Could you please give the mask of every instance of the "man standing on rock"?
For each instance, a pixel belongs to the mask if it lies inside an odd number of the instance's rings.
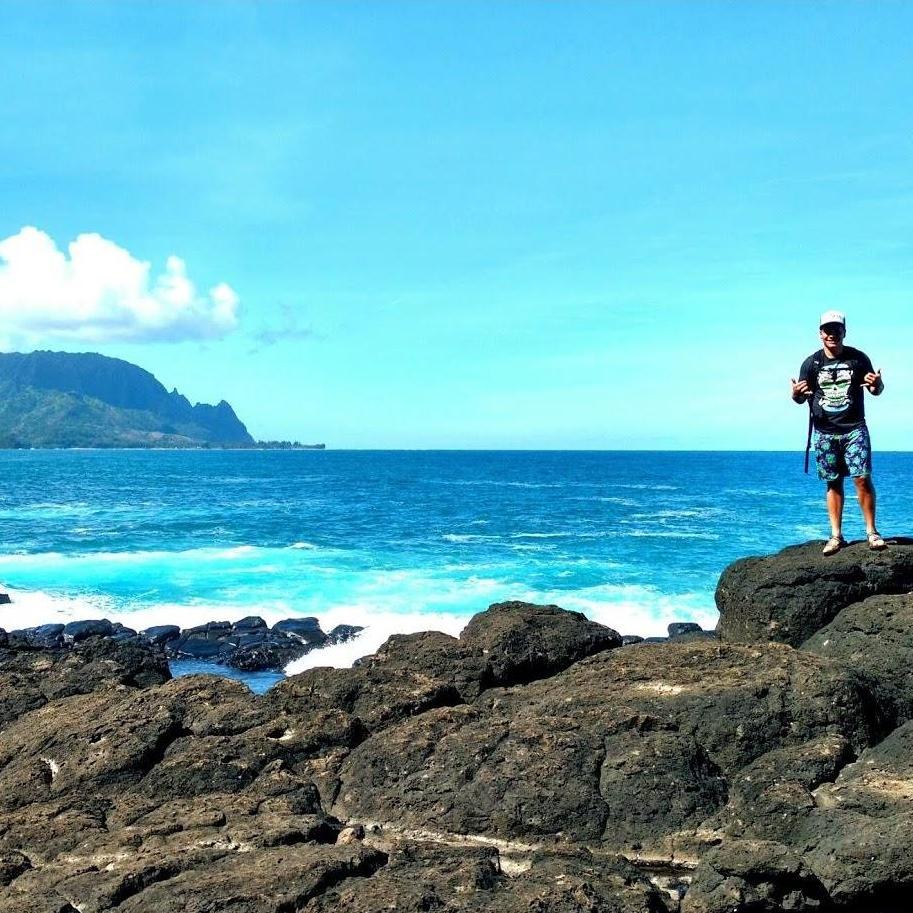
[[[810,432],[814,426],[816,459],[819,477],[827,483],[826,500],[832,535],[823,548],[823,555],[834,554],[847,543],[842,534],[842,520],[844,501],[844,477],[853,477],[867,533],[869,547],[874,550],[885,549],[885,542],[875,527],[876,495],[871,477],[872,469],[871,445],[864,414],[864,388],[877,397],[884,389],[880,370],[874,370],[869,356],[857,349],[844,345],[846,323],[844,313],[828,311],[821,315],[819,332],[823,348],[805,359],[800,369],[798,380],[792,379],[792,398],[797,403],[810,402]]]

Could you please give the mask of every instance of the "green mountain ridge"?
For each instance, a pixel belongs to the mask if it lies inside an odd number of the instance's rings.
[[[223,400],[218,405],[192,404],[175,390],[170,393],[150,372],[128,362],[92,353],[41,352],[0,354],[0,448],[117,447],[177,448],[209,446],[252,446],[255,442],[230,405]]]

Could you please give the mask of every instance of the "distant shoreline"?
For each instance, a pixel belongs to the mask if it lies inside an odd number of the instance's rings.
[[[290,451],[311,450],[322,451],[327,449],[325,444],[289,444],[291,445],[258,443],[253,445],[238,444],[234,445],[223,445],[213,444],[186,446],[80,446],[67,447],[61,446],[33,447],[0,447],[0,451],[14,452],[19,451],[99,451],[103,452],[118,451],[136,451],[140,452],[157,451],[175,452],[194,451]]]

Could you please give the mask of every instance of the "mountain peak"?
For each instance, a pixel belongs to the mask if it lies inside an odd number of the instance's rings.
[[[211,445],[252,445],[253,439],[224,398],[217,406],[197,403],[194,407],[176,388],[170,393],[150,372],[127,361],[98,354],[40,351],[0,354],[0,446],[33,447],[101,446],[188,447]]]

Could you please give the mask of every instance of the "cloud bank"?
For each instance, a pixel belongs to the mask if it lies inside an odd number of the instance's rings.
[[[62,252],[48,234],[34,227],[23,227],[19,233],[0,240],[0,323],[7,338],[31,343],[52,339],[85,342],[131,341],[181,341],[219,338],[237,328],[239,297],[227,283],[220,283],[202,295],[188,276],[184,261],[175,255],[168,258],[163,272],[152,278],[149,263],[135,258],[125,249],[96,233],[81,234]]]

